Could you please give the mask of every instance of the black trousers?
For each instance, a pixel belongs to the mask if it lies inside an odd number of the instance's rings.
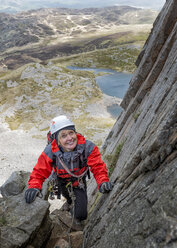
[[[74,218],[80,221],[84,220],[86,219],[88,214],[87,209],[88,201],[87,194],[86,181],[85,183],[85,188],[84,189],[77,187],[73,187],[74,197],[75,195],[74,206],[72,210],[71,208],[71,212],[72,216],[74,214]],[[70,196],[67,187],[66,189],[66,184],[62,184],[61,187],[61,192],[62,194],[66,199],[69,205],[72,204],[72,200]],[[73,212],[74,209],[74,213]]]

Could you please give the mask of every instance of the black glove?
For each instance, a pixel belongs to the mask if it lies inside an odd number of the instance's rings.
[[[26,203],[32,203],[36,198],[39,194],[40,192],[40,190],[36,188],[30,188],[28,189],[27,189],[25,193],[25,197]]]
[[[101,184],[99,190],[101,193],[106,193],[112,190],[113,186],[114,185],[110,182],[105,182]]]

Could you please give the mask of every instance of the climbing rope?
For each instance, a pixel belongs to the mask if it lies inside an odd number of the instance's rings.
[[[71,232],[74,221],[75,204],[75,202],[76,196],[75,198],[73,187],[72,182],[69,182],[66,186],[67,190],[68,188],[69,195],[71,198],[73,207],[72,212],[72,218],[71,225],[68,230],[67,234],[69,242],[69,247],[67,248],[72,248],[72,245],[70,232]]]

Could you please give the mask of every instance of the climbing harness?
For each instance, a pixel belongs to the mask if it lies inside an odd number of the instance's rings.
[[[58,156],[59,161],[63,168],[66,170],[68,174],[75,178],[81,179],[79,178],[81,178],[85,175],[86,175],[87,172],[88,174],[88,165],[87,168],[83,173],[79,175],[75,175],[75,174],[71,172],[64,162],[65,161],[61,161],[63,160]]]
[[[60,163],[64,169],[71,177],[69,183],[73,182],[78,181],[78,186],[79,188],[84,189],[85,187],[83,180],[84,176],[88,175],[88,178],[90,178],[90,173],[88,166],[87,167],[85,171],[82,174],[78,175],[77,175],[70,171],[66,164],[64,163],[63,159],[58,156],[59,157],[57,157]],[[57,195],[57,199],[60,199],[61,197],[61,184],[63,183],[63,179],[66,182],[65,180],[67,180],[59,177],[55,178],[57,179],[53,178],[49,181],[49,185],[48,189],[49,193],[49,199],[53,200],[54,198],[55,200],[55,195]],[[53,164],[53,166],[55,170],[55,174],[57,175],[56,164],[56,158],[54,155],[55,160],[55,164]]]

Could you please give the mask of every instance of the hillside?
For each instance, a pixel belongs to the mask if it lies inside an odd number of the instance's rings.
[[[15,14],[10,14],[0,13],[0,53],[1,51],[0,62],[1,67],[6,66],[10,69],[17,68],[24,64],[32,62],[39,62],[58,57],[92,51],[99,49],[108,48],[127,43],[141,42],[143,43],[152,26],[153,21],[157,15],[157,11],[130,7],[126,6],[118,7],[113,7],[82,9],[63,9],[65,8],[31,10],[27,12],[22,12]]]
[[[26,130],[30,130],[35,128],[39,131],[48,131],[48,120],[52,119],[57,113],[70,115],[79,126],[80,131],[84,131],[85,135],[89,135],[89,125],[91,130],[94,125],[94,121],[98,121],[100,117],[102,121],[100,127],[101,129],[109,123],[108,119],[110,114],[105,115],[105,125],[104,120],[103,113],[107,113],[104,103],[104,97],[97,85],[95,81],[95,75],[91,72],[77,71],[73,71],[50,63],[45,66],[38,64],[32,64],[21,68],[2,77],[0,81],[0,91],[4,93],[0,95],[1,113],[1,121],[8,123],[11,130],[21,129]],[[101,109],[103,106],[103,112],[93,114],[95,112],[88,110],[90,105],[100,105]],[[114,121],[110,118],[110,125]],[[94,131],[92,131],[92,136],[94,136]],[[87,127],[84,126],[87,121]],[[120,103],[119,99],[116,101]]]
[[[120,105],[121,99],[102,94],[95,81],[95,77],[94,73],[85,71],[73,71],[65,68],[58,64],[54,64],[50,62],[48,65],[32,64],[24,66],[16,70],[11,72],[0,78],[0,92],[4,93],[0,95],[0,110],[1,136],[0,145],[2,148],[0,151],[0,161],[3,166],[0,166],[1,175],[0,184],[2,184],[10,173],[15,170],[20,166],[21,169],[29,170],[33,168],[38,156],[46,145],[47,140],[46,136],[49,129],[49,122],[55,116],[63,114],[70,116],[75,123],[76,129],[87,138],[92,140],[100,147],[115,121],[107,111],[107,106],[114,104]]]

